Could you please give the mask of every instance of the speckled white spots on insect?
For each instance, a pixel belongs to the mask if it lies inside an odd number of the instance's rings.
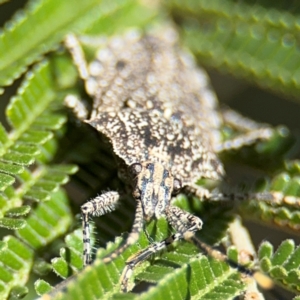
[[[98,83],[100,87],[107,87],[109,84],[107,80],[101,79],[103,80],[99,80]]]
[[[188,149],[189,148],[191,144],[189,140],[185,137],[183,140],[183,142],[182,146],[184,149]]]
[[[124,36],[125,40],[129,41],[133,43],[134,42],[136,42],[141,39],[141,31],[137,29],[133,29],[131,30],[126,32]]]
[[[125,46],[125,42],[123,38],[119,36],[115,36],[117,37],[113,37],[110,41],[110,45],[112,49],[113,48],[115,50],[120,50]]]
[[[170,108],[166,108],[164,112],[164,116],[167,120],[168,119],[172,116],[173,110]]]
[[[172,133],[170,132],[166,134],[166,137],[168,141],[170,141],[175,140],[176,136]]]
[[[133,110],[136,106],[136,102],[131,99],[128,99],[126,103],[128,107],[132,108]]]
[[[88,68],[90,75],[95,77],[100,75],[102,74],[104,70],[103,66],[101,62],[97,60],[94,61],[90,63]]]
[[[214,92],[207,88],[206,88],[202,90],[202,97],[205,102],[206,105],[207,103],[207,107],[211,108],[215,108],[217,103],[217,98]]]
[[[115,82],[116,85],[118,86],[122,86],[123,84],[123,79],[120,77],[116,77]]]
[[[146,80],[146,81],[148,85],[152,85],[156,83],[156,78],[154,77],[156,77],[154,73],[152,72],[151,72],[147,75]]]
[[[219,178],[223,172],[222,165],[213,151],[213,143],[217,143],[220,136],[214,133],[218,130],[221,120],[216,107],[216,98],[209,88],[206,75],[196,67],[192,57],[178,49],[176,45],[176,33],[167,32],[141,37],[140,32],[132,32],[124,37],[115,37],[107,41],[107,45],[102,47],[97,53],[97,59],[89,64],[90,79],[86,83],[88,93],[95,98],[92,114],[93,120],[91,124],[108,137],[112,144],[115,154],[124,160],[126,164],[147,159],[160,159],[174,174],[178,174],[186,185],[194,178],[206,177]],[[209,167],[211,161],[215,161],[215,165],[220,165],[217,173]],[[106,112],[116,112],[116,115],[107,115]]]
[[[92,95],[96,93],[98,87],[98,83],[96,79],[93,77],[89,77],[85,83],[85,87],[88,94]]]
[[[146,108],[148,109],[152,109],[154,106],[153,102],[149,100],[147,100],[146,103]]]
[[[100,49],[97,53],[96,56],[98,60],[103,61],[107,63],[108,62],[112,59],[113,59],[113,54],[109,49],[105,48],[102,48],[104,49]]]

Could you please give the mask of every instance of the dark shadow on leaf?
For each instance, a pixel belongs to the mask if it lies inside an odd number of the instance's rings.
[[[184,299],[191,299],[190,288],[191,281],[192,271],[190,265],[187,265],[186,273],[186,277],[187,287],[186,298]]]
[[[161,258],[162,259],[159,259],[155,260],[155,264],[158,264],[164,266],[164,267],[179,268],[181,267],[180,264],[174,263],[176,262],[166,260]]]
[[[156,285],[148,282],[142,281],[137,283],[136,284],[134,288],[133,287],[132,293],[136,294],[140,294],[147,291],[147,290],[153,286],[154,286]]]
[[[71,276],[73,273],[73,271],[70,265],[71,265],[71,250],[69,248],[65,248],[65,259],[68,264],[68,273],[67,277]]]

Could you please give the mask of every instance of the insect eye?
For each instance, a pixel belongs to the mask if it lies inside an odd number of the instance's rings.
[[[181,180],[180,180],[176,178],[175,177],[173,184],[173,193],[175,194],[179,192],[182,187],[182,185]]]
[[[139,163],[133,163],[130,167],[132,174],[135,175],[139,174],[142,170],[142,165]]]

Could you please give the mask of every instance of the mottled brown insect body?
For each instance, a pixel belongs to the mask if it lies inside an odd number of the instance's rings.
[[[97,53],[95,60],[87,65],[77,39],[73,36],[67,36],[66,43],[79,70],[80,76],[85,82],[87,92],[93,99],[93,108],[89,118],[84,106],[76,99],[71,96],[66,99],[67,105],[71,107],[80,118],[95,128],[109,139],[114,153],[120,163],[119,168],[123,178],[132,188],[132,193],[137,205],[135,218],[132,230],[125,244],[104,260],[108,262],[119,254],[130,245],[136,242],[143,227],[143,222],[155,218],[165,217],[176,232],[166,240],[152,245],[129,260],[123,273],[121,287],[126,292],[128,280],[135,265],[176,240],[183,239],[195,241],[194,233],[201,228],[202,222],[199,218],[172,205],[172,197],[183,189],[196,195],[201,199],[214,200],[228,200],[227,196],[220,192],[212,193],[204,187],[196,185],[196,181],[202,178],[220,180],[225,174],[223,166],[218,157],[218,152],[225,149],[238,148],[245,144],[249,144],[261,138],[270,138],[272,131],[246,119],[231,111],[220,111],[214,94],[209,87],[205,73],[196,66],[192,58],[178,47],[176,35],[173,29],[143,36],[134,31],[122,37],[115,37],[105,42]],[[90,245],[88,215],[101,215],[115,209],[120,195],[116,192],[108,192],[82,205],[84,248],[84,264],[90,264]],[[235,123],[244,129],[245,135],[229,142],[223,143],[220,136],[220,127],[224,122]]]

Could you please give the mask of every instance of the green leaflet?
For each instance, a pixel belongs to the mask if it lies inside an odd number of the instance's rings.
[[[44,61],[33,68],[31,72],[27,74],[15,97],[11,101],[7,109],[7,117],[12,129],[8,135],[2,126],[0,131],[1,153],[0,175],[3,192],[0,196],[0,225],[9,229],[19,229],[18,236],[32,247],[40,247],[48,244],[66,231],[72,222],[65,196],[58,192],[60,185],[66,183],[68,179],[68,175],[73,173],[78,169],[71,165],[48,166],[43,164],[53,158],[57,147],[56,135],[67,119],[55,108],[54,102],[59,104],[49,62]],[[1,248],[2,268],[1,272],[3,275],[0,279],[0,299],[6,299],[10,293],[10,296],[20,296],[25,294],[29,291],[25,285],[33,265],[33,252],[19,240],[13,238],[14,243]],[[22,204],[25,199],[33,201],[50,200],[45,204],[38,205],[26,220],[19,218],[26,216],[30,210],[30,206]],[[18,183],[18,188],[10,186],[16,179]],[[29,169],[28,165],[36,161],[35,166]],[[32,253],[24,259],[23,256],[28,252]],[[3,240],[6,244],[7,237]],[[23,259],[27,262],[22,264]]]
[[[14,17],[6,26],[0,37],[0,85],[8,85],[16,78],[20,76],[32,62],[40,60],[41,56],[47,52],[56,48],[58,43],[62,40],[65,35],[70,32],[83,32],[88,31],[93,28],[95,22],[101,24],[106,30],[110,30],[118,26],[122,28],[126,19],[122,17],[124,10],[128,12],[133,8],[134,13],[134,19],[130,18],[127,19],[127,25],[132,26],[141,24],[153,17],[153,10],[136,5],[135,1],[129,0],[114,1],[102,0],[103,1],[96,0],[78,1],[75,6],[73,1],[37,0],[31,0],[23,11],[18,13]],[[102,29],[98,27],[98,33]],[[119,19],[122,23],[118,25]],[[112,19],[116,24],[112,24]],[[140,7],[140,10],[135,9]]]
[[[299,10],[293,0],[287,5],[282,5],[281,1],[246,1],[230,1],[214,0],[210,1],[200,0],[183,1],[179,0],[166,0],[166,4],[182,28],[182,36],[185,43],[197,56],[202,63],[218,68],[253,81],[263,87],[293,95],[297,98],[300,81],[300,75],[299,71],[300,61],[297,46],[298,22]]]
[[[26,281],[32,269],[46,280],[36,280],[35,287],[38,294],[43,294],[51,289],[46,276],[52,266],[58,276],[67,277],[79,271],[82,266],[81,254],[82,250],[81,229],[71,231],[65,238],[64,245],[59,244],[71,226],[80,222],[73,219],[81,202],[98,192],[106,189],[114,179],[107,170],[111,163],[107,153],[92,149],[97,143],[86,144],[80,136],[75,146],[64,141],[59,148],[58,141],[64,134],[65,115],[56,108],[61,108],[61,100],[67,89],[76,89],[76,74],[69,59],[63,52],[32,67],[8,110],[9,123],[13,127],[10,135],[0,124],[0,189],[4,191],[0,195],[0,224],[11,229],[19,229],[16,234],[24,243],[19,240],[7,250],[9,237],[0,242],[0,252],[3,258],[3,267],[0,271],[0,297],[23,295],[27,292]],[[272,9],[263,6],[268,2],[256,1],[254,5],[247,1],[170,1],[170,10],[183,27],[182,36],[186,44],[201,58],[210,65],[249,77],[262,85],[293,94],[299,87],[298,57],[295,53],[295,37],[298,27],[296,9],[291,13],[284,11],[271,0]],[[142,295],[120,294],[118,283],[127,257],[150,244],[143,234],[140,241],[114,262],[106,266],[101,263],[101,256],[119,245],[120,239],[108,245],[109,250],[100,250],[94,265],[82,271],[75,281],[70,281],[68,294],[63,294],[62,299],[91,299],[103,297],[109,299],[140,299],[180,297],[199,299],[215,299],[219,296],[231,298],[244,290],[237,273],[224,264],[199,255],[193,246],[187,243],[181,244],[156,257],[152,264],[145,262],[135,270],[135,284],[143,280],[157,284]],[[65,34],[71,31],[92,34],[111,34],[131,26],[146,27],[156,13],[152,7],[142,7],[134,1],[80,1],[75,5],[69,1],[33,1],[6,26],[0,36],[0,85],[5,85],[13,81],[33,63],[41,60],[42,55],[52,50],[60,52],[58,46]],[[288,240],[274,254],[271,244],[260,247],[260,264],[262,269],[283,286],[294,291],[298,288],[299,250]],[[206,241],[217,245],[225,235],[233,214],[217,204],[200,203],[198,199],[188,202],[184,197],[177,199],[176,204],[200,216],[204,221],[204,229],[197,235]],[[299,228],[300,218],[298,210],[287,203],[275,206],[264,203],[251,202],[241,209],[242,215],[252,217],[273,225],[277,224],[294,229]],[[134,203],[129,201],[116,213],[101,218],[96,246],[105,244],[121,233],[129,230],[133,217]],[[266,190],[282,191],[287,195],[299,196],[299,162],[288,162],[284,170],[276,164],[276,177],[267,185]],[[65,196],[59,188],[77,168],[71,165],[48,165],[54,159],[56,164],[64,160],[79,161],[82,168],[81,177],[75,177],[74,183],[78,189],[84,190],[83,195],[73,196],[77,201],[72,212]],[[286,147],[274,141],[260,145],[252,152],[255,161],[258,157],[262,166],[266,165],[265,159],[278,162],[286,151]],[[147,228],[155,240],[160,240],[169,234],[169,227],[163,221],[158,223],[156,233],[151,224]],[[27,245],[38,251],[34,251],[36,255],[55,257],[51,260],[35,257]],[[83,182],[91,184],[92,192],[86,192]],[[22,253],[31,254],[26,257],[27,265],[22,261]],[[73,125],[74,135],[78,134],[79,129]],[[19,188],[12,187],[13,182],[18,182]],[[24,200],[33,205],[23,205]],[[35,162],[34,168],[27,166]],[[98,162],[88,161],[91,157]],[[55,158],[58,149],[61,153]]]
[[[0,38],[0,51],[2,54],[0,68],[2,70],[0,81],[2,85],[8,84],[21,73],[25,71],[26,66],[34,61],[42,54],[54,48],[58,42],[62,39],[65,34],[71,31],[82,29],[91,25],[95,18],[98,18],[99,14],[97,11],[105,14],[118,8],[122,7],[123,1],[119,4],[108,1],[97,1],[93,0],[87,1],[80,1],[75,5],[68,1],[64,1],[60,2],[48,0],[42,1],[31,1],[23,12],[17,14],[6,26],[6,31],[3,32]],[[27,36],[30,36],[30,43],[28,43]],[[18,48],[13,46],[18,44]],[[35,28],[34,32],[31,28]]]
[[[66,120],[64,116],[58,113],[50,112],[49,107],[52,102],[56,100],[51,78],[49,65],[45,62],[37,66],[32,72],[28,73],[24,82],[18,91],[18,95],[13,98],[7,110],[8,121],[12,126],[13,129],[8,138],[4,129],[0,132],[2,144],[0,150],[0,158],[2,161],[0,165],[0,172],[16,175],[22,174],[25,171],[24,166],[28,165],[33,163],[36,157],[44,151],[43,145],[53,136],[52,130],[56,130],[60,128]],[[2,180],[2,190],[13,182],[7,180]],[[40,119],[48,120],[48,124],[41,124]],[[12,176],[5,174],[0,174],[3,176],[14,178]]]
[[[19,287],[26,284],[33,262],[33,251],[26,245],[19,240],[12,236],[6,236],[3,241],[5,246],[0,249],[0,259],[1,263],[0,270],[0,295],[1,299],[6,299],[9,293],[12,288],[17,288],[19,293],[20,291]],[[18,292],[15,289],[14,293]],[[23,286],[23,293],[25,287]]]
[[[16,234],[33,248],[38,249],[47,245],[66,232],[72,223],[72,217],[64,196],[58,191],[60,186],[68,181],[68,174],[72,174],[78,169],[72,165],[55,165],[49,166],[45,165],[53,159],[58,147],[57,138],[64,134],[62,127],[66,120],[61,110],[61,100],[66,92],[62,90],[73,86],[76,80],[74,68],[70,62],[70,58],[63,55],[57,55],[34,66],[27,74],[16,95],[11,101],[7,109],[8,122],[13,130],[8,134],[0,124],[0,186],[4,192],[0,195],[0,212],[4,217],[0,221],[0,225],[10,229],[20,229]],[[111,32],[120,27],[144,24],[154,16],[154,10],[139,5],[132,1],[120,1],[116,3],[108,1],[82,1],[76,5],[70,2],[58,3],[54,1],[31,1],[23,11],[19,13],[7,24],[0,36],[0,65],[1,73],[0,83],[7,84],[22,73],[29,64],[40,59],[41,54],[57,47],[57,43],[61,41],[66,33],[73,31],[85,30],[91,33]],[[11,296],[23,295],[27,291],[26,287],[17,285],[13,281],[8,285],[3,284],[3,298],[7,297],[10,291]],[[30,209],[27,205],[21,207],[23,200],[40,202],[47,200],[33,208],[26,220],[17,218],[27,215]],[[49,271],[47,263],[35,263],[34,270],[41,273]],[[73,267],[82,268],[81,253],[78,252]],[[41,281],[35,284],[46,291],[48,284]],[[61,250],[62,259],[67,257],[69,247]],[[17,180],[18,190],[11,186]],[[35,162],[34,168],[27,167]],[[115,17],[110,16],[115,13]],[[99,28],[100,23],[103,28]]]
[[[286,197],[286,202],[281,203],[276,205],[275,203],[269,203],[265,201],[252,201],[243,203],[240,207],[240,211],[245,218],[256,219],[262,220],[267,223],[274,226],[275,223],[278,226],[297,231],[300,224],[299,200],[300,192],[300,179],[299,174],[291,175],[286,170],[273,178],[272,180],[264,182],[264,187],[260,190],[267,191],[278,192]],[[296,161],[292,164],[297,165],[300,163]],[[289,162],[291,169],[292,162]],[[293,200],[297,201],[297,203],[293,203]]]
[[[31,206],[25,205],[21,207],[19,207],[13,208],[7,211],[5,215],[5,216],[12,217],[16,217],[23,216],[28,214],[31,208],[29,207]]]
[[[189,243],[184,242],[179,244],[175,251],[171,247],[170,251],[157,256],[152,266],[147,262],[142,263],[135,271],[136,282],[144,281],[158,284],[147,291],[139,295],[139,299],[162,299],[166,298],[171,299],[181,299],[189,296],[193,299],[211,299],[211,297],[218,297],[215,299],[232,299],[234,295],[238,295],[244,289],[244,285],[239,281],[239,275],[237,271],[232,269],[225,263],[214,260],[208,259],[204,256],[199,255],[197,249]],[[114,243],[109,243],[106,250],[100,249],[97,254],[97,259],[93,265],[83,270],[75,277],[71,277],[69,282],[66,280],[67,290],[61,287],[54,291],[54,299],[89,299],[93,297],[104,299],[118,299],[122,296],[119,292],[119,279],[123,269],[125,260],[131,255],[144,248],[149,244],[145,235],[142,234],[138,243],[132,246],[111,263],[105,265],[100,260],[106,253],[110,252],[120,244],[121,241],[118,237]],[[159,241],[168,235],[168,226],[165,220],[159,220],[156,224],[152,223],[147,226],[147,231],[153,233],[151,236],[155,241]],[[82,248],[82,242],[78,240],[81,234],[77,231],[67,237],[69,248],[75,253]],[[68,255],[69,262],[60,258],[55,260],[54,268],[62,273],[68,270],[68,266],[74,265],[74,260],[72,263],[72,255]],[[126,299],[132,299],[137,298],[132,294],[128,294]],[[154,234],[153,228],[157,228]]]
[[[11,176],[6,174],[0,173],[0,189],[3,190],[8,186],[14,183],[15,180],[14,177]]]
[[[29,206],[21,206],[24,198],[37,201],[50,199],[52,193],[58,190],[59,186],[67,182],[68,178],[68,174],[76,172],[76,166],[54,167],[45,167],[41,162],[46,161],[53,157],[56,147],[54,137],[54,132],[60,130],[66,119],[63,115],[51,107],[58,100],[55,94],[55,89],[54,82],[51,76],[51,70],[49,62],[44,61],[35,67],[26,77],[18,91],[17,96],[14,97],[7,108],[7,114],[8,120],[12,127],[9,137],[4,129],[0,132],[2,144],[0,150],[1,154],[0,159],[0,170],[1,188],[3,192],[0,196],[0,213],[2,218],[5,214],[5,218],[0,219],[0,226],[12,229],[23,228],[26,223],[23,219],[14,219],[29,212]],[[27,166],[36,160],[40,161],[30,171]],[[9,186],[17,180],[20,186],[16,189]]]
[[[51,260],[53,270],[59,277],[66,278],[82,269],[83,265],[82,256],[83,247],[82,236],[82,229],[78,229],[71,233],[67,235],[65,239],[66,247],[60,249],[60,257],[55,258]]]
[[[141,274],[136,277],[140,280],[145,280],[158,284],[142,294],[141,299],[163,299],[167,298],[172,299],[182,299],[186,298],[195,299],[231,299],[240,294],[244,288],[237,271],[230,269],[226,263],[211,259],[201,255],[189,259],[180,255],[180,251],[186,254],[188,253],[187,249],[181,250],[179,245],[179,250],[170,257],[168,252],[161,256],[161,266],[156,264],[148,268]],[[164,267],[164,258],[168,259],[168,263]],[[173,262],[174,268],[170,267]],[[176,267],[177,263],[182,266]],[[181,261],[184,257],[184,263]]]
[[[51,288],[50,284],[46,282],[43,280],[40,279],[35,282],[35,288],[37,292],[38,295],[41,295],[46,293],[50,291],[51,289]]]
[[[17,236],[21,239],[18,239],[12,236],[7,236],[3,239],[2,246],[0,249],[1,272],[0,279],[0,295],[1,299],[6,299],[9,294],[22,294],[27,293],[24,289],[34,262],[34,254],[33,249],[37,249],[46,245],[60,236],[71,225],[72,221],[66,196],[61,190],[60,192],[55,193],[50,200],[39,205],[34,211],[26,220],[22,229],[18,229]]]
[[[13,144],[18,138],[25,143],[36,144],[43,144],[52,137],[49,132],[41,130],[44,129],[54,129],[60,127],[65,120],[63,116],[50,114],[50,120],[47,114],[42,116],[43,119],[48,117],[48,123],[41,123],[41,114],[45,112],[46,108],[56,99],[54,82],[48,62],[44,61],[27,74],[26,77],[18,91],[17,96],[13,97],[7,109],[7,113],[8,121],[14,130],[12,140],[3,145],[6,149]],[[26,152],[26,150],[22,148],[22,152]]]
[[[188,244],[172,248],[167,253],[155,256],[156,260],[153,265],[149,266],[149,262],[145,262],[136,269],[134,274],[135,282],[144,281],[157,284],[148,291],[137,295],[131,294],[125,295],[119,294],[119,280],[126,258],[148,245],[148,241],[142,236],[139,244],[135,245],[109,265],[103,265],[98,259],[91,267],[80,272],[78,276],[65,282],[68,287],[67,292],[59,290],[54,299],[90,299],[94,297],[106,299],[133,299],[143,297],[150,299],[154,296],[159,298],[182,297],[192,294],[195,299],[205,299],[223,297],[230,299],[235,295],[240,294],[244,286],[238,282],[238,274],[234,271],[227,271],[228,266],[217,261],[213,263],[204,257],[199,264],[198,252],[192,245]],[[188,201],[186,197],[179,196],[176,200],[176,205],[201,217],[204,222],[203,230],[196,235],[213,244],[219,243],[225,234],[232,217],[229,210],[218,203],[202,203],[196,198]],[[118,229],[124,222],[134,218],[129,212],[130,201],[120,207],[119,211],[102,217],[97,222],[98,226],[97,231],[101,244],[117,235]],[[62,277],[73,275],[78,269],[81,240],[77,240],[72,247],[63,247],[60,251],[60,257],[55,258],[52,262],[55,272]],[[85,169],[84,177],[79,179],[98,177],[104,180],[109,174],[98,173],[95,164],[88,164],[89,159],[96,162],[97,166],[106,170],[108,161],[104,153],[99,154],[100,149],[94,152],[86,146],[80,150],[83,155]],[[163,220],[157,223],[157,232],[151,224],[147,226],[147,231],[154,234],[154,240],[161,240],[168,235],[168,229]],[[270,147],[257,147],[251,150],[262,156],[270,151]],[[297,162],[287,164],[288,173],[297,173],[298,167]],[[109,245],[110,252],[117,247],[120,241]],[[189,281],[191,269],[195,271],[195,280]],[[101,258],[104,254],[102,248],[98,253],[97,257]],[[100,166],[96,155],[100,155],[99,161],[104,164]],[[164,230],[164,234],[160,234],[160,230]],[[84,146],[88,142],[84,140]],[[268,191],[270,186],[265,187]],[[281,190],[282,186],[276,188]],[[286,184],[291,181],[286,180]]]
[[[287,288],[296,292],[299,291],[300,285],[300,273],[299,269],[300,265],[300,246],[295,247],[295,242],[292,240],[285,240],[278,248],[274,254],[273,251],[273,246],[269,242],[265,242],[260,246],[259,251],[259,257],[261,269],[276,281]]]
[[[51,198],[47,201],[39,204],[26,220],[26,226],[16,232],[17,236],[28,244],[34,249],[38,249],[48,244],[54,240],[66,231],[72,223],[73,219],[70,213],[70,208],[66,196],[61,190],[57,192],[52,194]]]
[[[71,277],[69,282],[64,283],[68,285],[67,294],[62,287],[54,291],[54,299],[90,299],[91,297],[95,297],[103,299],[109,299],[114,293],[118,293],[119,289],[118,282],[126,260],[129,256],[135,253],[139,250],[145,247],[148,243],[146,236],[142,234],[139,240],[139,243],[137,243],[131,247],[111,263],[106,265],[101,262],[101,258],[115,249],[119,246],[122,240],[121,238],[116,238],[114,243],[110,242],[107,245],[107,249],[99,249],[97,252],[97,257],[95,262],[92,267],[86,268],[74,277]],[[66,237],[66,243],[69,249],[75,253],[82,251],[81,228]],[[55,269],[57,273],[65,273],[68,269],[68,265],[73,269],[72,262],[69,255],[68,261],[62,257],[53,260]],[[168,226],[165,220],[159,220],[160,230],[151,236],[156,240],[161,240],[163,236],[167,234]],[[152,223],[147,228],[151,233],[154,225],[156,224]]]
[[[28,294],[28,288],[25,286],[19,285],[17,285],[13,287],[10,293],[10,296],[15,298],[20,299],[24,297]]]
[[[9,229],[14,230],[23,228],[26,224],[25,220],[21,219],[15,219],[4,217],[0,219],[0,226]]]

